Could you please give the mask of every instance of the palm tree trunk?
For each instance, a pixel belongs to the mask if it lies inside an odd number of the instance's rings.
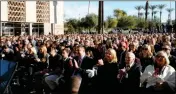
[[[149,5],[148,0],[146,2],[145,11],[146,9],[145,14],[145,23],[147,21],[148,15],[148,9]]]
[[[162,13],[160,9],[160,11],[160,25],[161,23],[161,19]]]
[[[160,9],[160,24],[159,27],[160,25],[159,30],[160,32],[161,28],[161,21],[162,11]]]
[[[153,10],[152,12],[152,22],[153,20]]]
[[[139,15],[140,11],[138,9],[138,18],[139,20]]]

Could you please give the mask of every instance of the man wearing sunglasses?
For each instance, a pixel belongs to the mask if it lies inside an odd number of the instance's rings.
[[[170,65],[176,69],[176,57],[170,54],[171,52],[171,47],[170,46],[165,44],[165,45],[162,46],[162,50],[166,52],[168,56],[170,61]]]

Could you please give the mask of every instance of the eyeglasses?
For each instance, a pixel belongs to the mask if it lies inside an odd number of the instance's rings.
[[[166,48],[162,48],[162,50],[171,50],[167,48]]]
[[[158,55],[154,56],[157,58],[164,58],[164,56]]]
[[[143,50],[149,50],[147,48],[143,48]]]

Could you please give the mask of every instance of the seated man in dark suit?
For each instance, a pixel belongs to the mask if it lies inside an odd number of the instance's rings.
[[[90,79],[89,79],[87,74],[86,71],[88,69],[92,69],[95,64],[94,60],[91,58],[87,56],[86,57],[85,48],[83,46],[79,46],[78,49],[78,56],[74,57],[72,63],[73,61],[73,69],[74,67],[73,77],[80,77],[82,80],[80,84],[81,84],[80,86],[79,93],[80,91],[80,94],[82,94],[82,93],[83,91],[84,93],[83,94],[85,94],[86,91],[87,94],[88,92],[87,88],[88,89],[89,89],[88,86],[89,82],[90,84]],[[73,91],[72,90],[72,94],[74,92],[74,93],[75,94],[75,92],[77,92],[79,91]],[[74,81],[73,83],[75,83]],[[72,88],[74,88],[73,86]]]
[[[124,68],[119,70],[119,73],[117,77],[119,80],[122,86],[122,89],[118,89],[123,91],[120,92],[132,92],[136,94],[136,93],[140,93],[137,91],[139,90],[140,82],[141,69],[141,65],[139,63],[135,63],[135,57],[134,53],[130,52],[127,52],[125,58],[125,64]]]

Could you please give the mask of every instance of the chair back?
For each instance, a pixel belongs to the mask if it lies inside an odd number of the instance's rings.
[[[10,61],[4,60],[0,60],[0,94],[4,94],[6,92],[7,88],[9,85],[11,81],[11,79],[12,79],[15,72],[17,68],[18,63]]]

